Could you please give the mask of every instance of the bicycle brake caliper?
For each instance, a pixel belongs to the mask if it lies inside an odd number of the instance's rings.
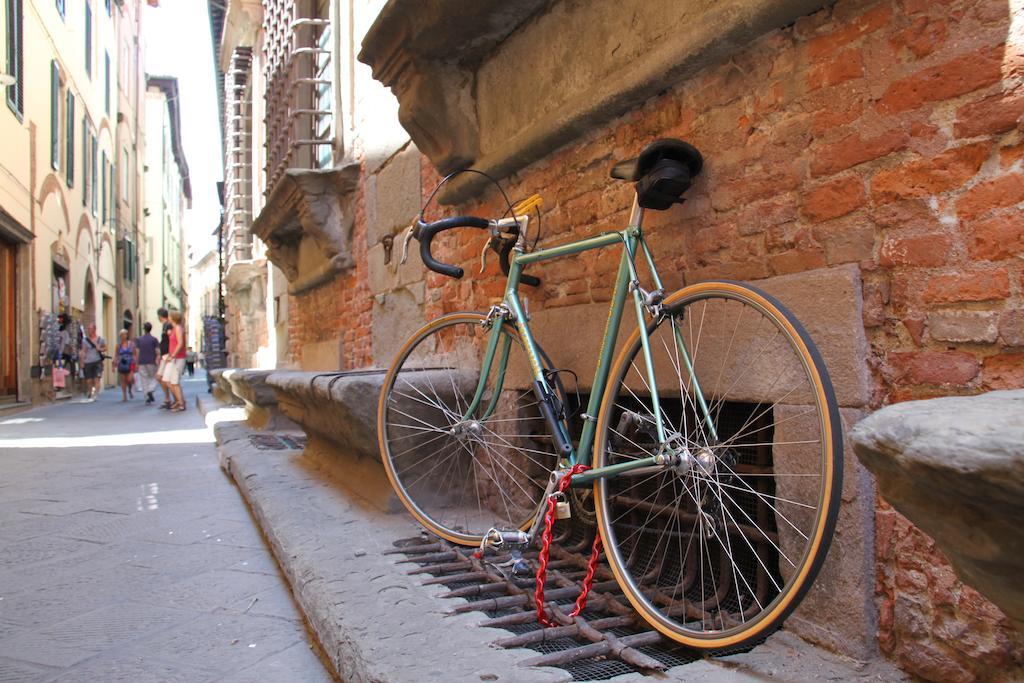
[[[505,303],[496,305],[492,305],[485,318],[479,323],[486,329],[490,329],[493,327],[495,320],[512,320],[513,316],[510,309]]]

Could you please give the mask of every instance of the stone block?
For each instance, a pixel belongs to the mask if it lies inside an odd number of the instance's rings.
[[[342,365],[342,342],[340,338],[320,342],[308,343],[302,346],[300,360],[300,369],[307,370],[337,371]]]
[[[864,661],[877,655],[877,617],[874,602],[874,520],[875,492],[873,478],[855,457],[848,435],[850,428],[865,414],[857,409],[841,409],[840,414],[844,430],[843,479],[840,508],[832,543],[825,562],[812,588],[796,611],[787,619],[786,628],[807,640],[844,655]],[[800,417],[806,406],[785,405],[776,407],[774,416],[776,423],[775,440],[784,443],[801,441],[819,433],[810,416]],[[819,472],[812,464],[814,457],[813,446],[796,444],[772,449],[776,464],[785,472]],[[816,489],[807,477],[780,478],[777,491],[780,498],[811,503],[816,497]],[[780,545],[790,557],[803,543],[790,526],[779,523]],[[794,509],[785,512],[801,529],[807,528],[798,520],[810,510]],[[780,562],[784,575],[789,564]]]
[[[851,264],[754,281],[750,284],[774,296],[803,323],[821,353],[831,378],[839,404],[848,407],[864,407],[870,394],[870,379],[867,367],[867,343],[861,318],[862,301],[859,269]],[[536,340],[546,351],[556,367],[571,369],[579,375],[581,389],[590,390],[608,315],[608,303],[553,308],[533,312],[530,325]],[[732,349],[761,332],[755,328],[741,326],[733,339],[734,323],[705,319],[697,362],[698,372],[714,378],[732,338]],[[761,372],[732,368],[742,381],[730,387],[732,400],[753,401],[774,401],[787,390],[778,378],[788,372],[800,372],[799,368],[783,369],[772,365]],[[637,325],[632,309],[626,307],[616,344],[616,351]],[[674,374],[674,357],[656,349],[655,360],[657,372]],[[796,397],[788,396],[786,400],[799,402]]]
[[[845,407],[864,407],[870,398],[871,382],[868,367],[868,347],[862,320],[862,287],[859,267],[851,264],[830,268],[820,269],[754,281],[752,285],[774,296],[800,320],[820,351],[832,381],[838,403]]]
[[[372,340],[373,359],[376,366],[387,367],[403,343],[423,322],[422,287],[418,303],[415,293],[407,289],[399,289],[378,295],[373,303]]]
[[[396,154],[376,173],[373,184],[368,184],[368,199],[375,204],[371,220],[367,220],[367,245],[378,244],[384,236],[393,234],[408,225],[419,212],[422,200],[420,176],[420,152],[411,144],[407,149]]]
[[[936,313],[929,315],[927,321],[929,334],[933,339],[952,342],[977,342],[990,343],[996,341],[998,334],[998,314],[994,312],[980,311],[950,311]]]
[[[422,287],[426,270],[420,258],[418,243],[414,241],[410,242],[407,260],[404,265],[400,264],[401,254],[401,240],[404,232],[397,232],[395,238],[390,263],[385,263],[385,250],[382,244],[374,244],[368,248],[367,256],[368,268],[368,280],[370,291],[374,294],[380,294],[401,286],[408,286],[418,282]]]
[[[858,424],[851,435],[858,458],[875,474],[880,492],[893,507],[932,538],[951,563],[958,577],[997,605],[1020,629],[1024,624],[1024,594],[1020,589],[1020,577],[1024,572],[1024,422],[1024,390],[1006,390],[968,397],[951,397],[900,403],[880,410]]]

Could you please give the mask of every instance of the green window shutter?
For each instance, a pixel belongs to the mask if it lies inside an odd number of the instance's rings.
[[[91,149],[90,161],[91,179],[91,212],[95,218],[97,211],[97,184],[98,180],[97,157],[97,139],[95,135],[90,135]]]
[[[107,157],[105,152],[102,152],[102,161],[100,169],[101,175],[101,224],[106,224],[107,220],[107,196]]]
[[[87,1],[85,7],[85,69],[87,74],[91,79],[92,73],[92,17],[91,4]]]
[[[82,197],[82,203],[83,207],[87,207],[88,203],[89,181],[89,148],[88,125],[87,120],[83,115],[82,124],[82,144],[83,148],[82,165],[82,182],[83,186]]]
[[[69,88],[67,92],[66,117],[66,173],[67,185],[69,188],[74,186],[75,150],[75,99],[73,94]]]
[[[109,193],[110,218],[112,223],[116,224],[117,213],[116,192],[117,185],[116,164],[116,154],[111,158],[109,168],[109,179],[108,183]]]
[[[51,59],[51,161],[51,165],[54,170],[59,169],[59,110],[60,106],[59,73],[57,62]]]
[[[19,118],[24,114],[23,34],[23,7],[22,0],[6,0],[6,72],[15,78],[15,83],[6,88],[6,98],[9,108],[17,114]]]

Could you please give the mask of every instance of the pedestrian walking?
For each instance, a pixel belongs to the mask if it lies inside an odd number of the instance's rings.
[[[119,331],[119,342],[116,351],[116,366],[119,383],[122,393],[122,402],[126,402],[130,398],[134,398],[133,391],[133,368],[136,350],[134,343],[130,340],[127,328]]]
[[[86,389],[86,400],[94,400],[100,391],[102,379],[103,360],[108,357],[106,353],[107,348],[105,339],[98,335],[95,323],[88,323],[81,350],[81,359]]]
[[[180,381],[185,369],[186,347],[185,333],[182,323],[182,316],[179,311],[171,310],[168,315],[173,327],[168,331],[169,341],[169,350],[164,367],[163,378],[167,383],[175,401],[170,409],[175,412],[184,411],[185,407]]]
[[[161,335],[159,343],[160,356],[160,360],[156,374],[156,378],[163,390],[164,400],[160,407],[162,409],[170,409],[172,405],[171,396],[169,385],[163,376],[167,366],[168,355],[170,347],[169,333],[173,326],[168,317],[168,310],[161,306],[157,311],[158,320],[161,326]]]
[[[192,347],[188,346],[186,351],[185,362],[187,371],[190,378],[194,377],[196,358],[196,354]]]
[[[157,387],[156,374],[160,343],[151,333],[152,323],[145,322],[143,326],[144,334],[135,340],[135,361],[141,381],[141,390],[145,396],[145,404],[149,405],[155,402],[154,393]]]

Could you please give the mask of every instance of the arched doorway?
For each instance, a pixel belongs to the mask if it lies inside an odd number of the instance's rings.
[[[91,270],[86,272],[83,299],[82,322],[83,326],[97,322],[96,313],[96,300],[94,288],[92,282]]]
[[[134,318],[132,312],[128,309],[124,309],[123,314],[121,328],[128,331],[129,335],[129,339],[137,335],[134,329]]]

